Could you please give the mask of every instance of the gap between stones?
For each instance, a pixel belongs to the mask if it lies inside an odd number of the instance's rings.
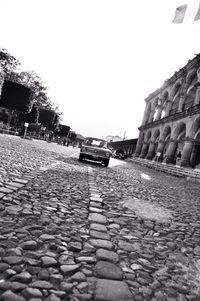
[[[118,264],[119,260],[119,255],[115,252],[113,243],[112,243],[107,227],[108,222],[106,217],[103,212],[103,200],[100,195],[98,187],[95,182],[95,178],[91,167],[88,167],[89,196],[89,217],[88,215],[90,237],[89,242],[96,250],[96,258],[97,262],[95,268],[95,275],[97,279],[94,294],[94,301],[132,301],[133,299],[132,293],[130,291],[128,286],[124,280],[123,282],[123,272]]]

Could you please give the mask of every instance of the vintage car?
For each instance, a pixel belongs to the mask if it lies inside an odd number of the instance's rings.
[[[95,161],[99,161],[107,167],[109,165],[109,161],[112,154],[111,150],[107,148],[107,143],[105,140],[91,137],[87,137],[81,147],[79,157],[79,161],[82,161],[83,159],[87,159]]]

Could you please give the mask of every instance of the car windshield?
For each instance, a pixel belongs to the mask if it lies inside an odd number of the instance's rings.
[[[107,143],[106,141],[92,138],[86,138],[85,143],[83,144],[87,145],[99,147],[107,147]]]

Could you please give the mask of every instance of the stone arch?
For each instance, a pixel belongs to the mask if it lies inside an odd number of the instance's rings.
[[[147,147],[148,151],[146,155],[146,159],[152,160],[155,157],[158,144],[158,139],[160,135],[160,131],[161,130],[157,129],[152,133],[151,137],[152,137],[150,141],[150,135],[149,138],[148,142],[150,143],[147,143]]]
[[[180,98],[180,94],[178,93],[177,93],[174,98],[173,100],[170,114],[172,115],[176,113],[178,110]]]
[[[195,69],[191,69],[193,70],[189,71],[186,77],[186,81],[185,86],[186,90],[187,90],[189,86],[190,86],[192,82],[196,77],[197,80],[197,70]]]
[[[193,79],[189,85],[187,89],[186,94],[188,94],[191,89],[195,86],[196,86],[197,81],[198,83],[197,74]]]
[[[145,142],[146,140],[147,145],[146,152],[145,156],[148,152],[151,140],[152,133],[150,132],[152,131],[148,131],[146,137]]]
[[[159,97],[157,97],[153,100],[153,105],[151,106],[155,109],[157,107],[159,99]]]
[[[189,136],[188,134],[189,138],[190,138],[194,139],[196,134],[198,131],[200,127],[200,116],[198,117],[197,117],[192,126],[189,132]]]
[[[169,92],[167,90],[163,93],[162,98],[162,106],[161,119],[165,117],[166,113],[166,110],[169,103]]]
[[[197,74],[196,69],[191,69],[193,70],[188,71],[187,76],[186,74],[185,80],[184,80],[180,90],[181,95],[184,97],[186,96],[186,93],[193,80]]]
[[[178,134],[177,140],[179,144],[181,143],[182,144],[182,148],[183,148],[184,142],[183,141],[185,140],[186,136],[186,128],[183,128],[179,135]]]
[[[184,109],[187,109],[191,107],[195,104],[195,100],[196,94],[197,86],[193,85],[194,86],[190,86],[186,95],[184,103]]]
[[[189,132],[189,138],[194,139],[194,143],[191,154],[190,158],[190,162],[191,166],[200,168],[200,116],[196,118]]]
[[[172,138],[175,140],[177,140],[180,135],[183,131],[186,132],[186,126],[184,122],[182,122],[178,123],[178,124],[174,130],[172,134]]]
[[[176,148],[174,154],[174,163],[179,164],[180,164],[180,160],[179,158],[177,162],[177,154],[180,152],[182,155],[184,146],[186,135],[186,126],[184,122],[180,122],[175,129],[175,130],[173,134],[173,138],[177,141]]]
[[[195,141],[192,152],[190,160],[191,165],[196,167],[200,168],[200,127],[195,136]]]
[[[149,130],[150,131],[146,132],[144,141],[143,142],[141,151],[140,156],[140,158],[145,158],[146,154],[147,155],[149,147],[151,136],[151,131]]]
[[[192,70],[188,72],[184,85],[183,85],[181,90],[181,94],[183,98],[183,102],[182,107],[183,105],[182,109],[187,109],[193,105],[195,100],[196,90],[197,88],[195,84],[196,84],[198,79],[197,76],[197,71],[196,69],[192,69]]]
[[[151,123],[153,121],[153,117],[155,108],[154,100],[152,100],[148,102],[147,108],[146,119],[145,117],[146,123]]]
[[[180,96],[182,84],[182,80],[181,82],[180,80],[176,82],[173,87],[170,95],[170,103],[171,101],[170,110],[170,115],[174,114],[178,111]]]
[[[154,121],[157,120],[161,119],[163,104],[163,100],[160,95],[159,97],[158,95],[154,101],[154,110],[151,111],[154,111],[153,115],[153,119]]]
[[[153,141],[155,143],[154,150],[154,156],[153,157],[156,155],[158,147],[160,136],[160,131],[161,130],[157,129],[154,134],[152,139],[152,143]]]
[[[158,129],[157,128],[152,136],[152,142],[156,142],[157,138],[159,138],[160,134],[160,130]]]
[[[166,90],[162,95],[163,104],[166,100],[168,100],[169,94],[168,90]]]
[[[161,139],[165,141],[166,137],[170,134],[169,133],[171,134],[171,127],[170,126],[166,126],[163,131],[162,136],[162,138]]]
[[[144,140],[145,133],[144,132],[140,132],[139,139],[138,139],[141,144]]]
[[[164,108],[165,114],[163,112],[161,116],[163,117],[168,116],[175,113],[177,109],[176,110],[177,104],[174,103],[175,97],[180,93],[182,82],[180,79],[179,81],[175,82],[175,84],[171,86],[170,85],[170,89],[168,93],[168,99],[166,99]],[[179,101],[178,97],[177,100]],[[165,97],[167,96],[166,94]],[[173,106],[173,110],[172,108]]]
[[[162,157],[163,160],[166,156],[166,153],[170,142],[171,134],[172,130],[171,132],[171,128],[170,126],[166,126],[164,129],[164,130],[162,134],[162,138],[161,138],[163,142],[163,146]]]
[[[182,152],[185,140],[186,132],[186,126],[184,122],[179,122],[181,123],[178,123],[172,133],[171,138],[173,138],[169,140],[169,144],[166,152],[166,156],[164,160],[166,163],[170,163],[172,164],[177,163],[177,154],[180,150],[182,154]]]
[[[170,97],[172,100],[172,102],[174,98],[180,90],[181,86],[182,86],[182,82],[181,81],[177,81],[174,85],[174,88],[173,86],[172,91]]]
[[[148,143],[149,143],[149,142],[151,138],[151,131],[148,131],[145,136],[145,142]]]

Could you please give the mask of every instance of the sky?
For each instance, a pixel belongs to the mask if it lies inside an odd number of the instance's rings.
[[[194,22],[192,18],[198,6],[200,0],[77,0],[0,0],[0,9],[1,13],[0,24],[1,31],[0,47],[4,48],[21,62],[22,70],[34,70],[42,79],[45,85],[49,87],[48,94],[52,101],[57,104],[63,114],[62,123],[68,125],[75,131],[85,136],[92,136],[104,138],[108,135],[117,135],[129,139],[138,137],[138,128],[141,124],[145,107],[145,98],[159,87],[177,71],[181,68],[200,51],[199,35],[200,31],[200,21]],[[172,23],[176,7],[188,3],[188,8],[184,22],[179,24]]]

